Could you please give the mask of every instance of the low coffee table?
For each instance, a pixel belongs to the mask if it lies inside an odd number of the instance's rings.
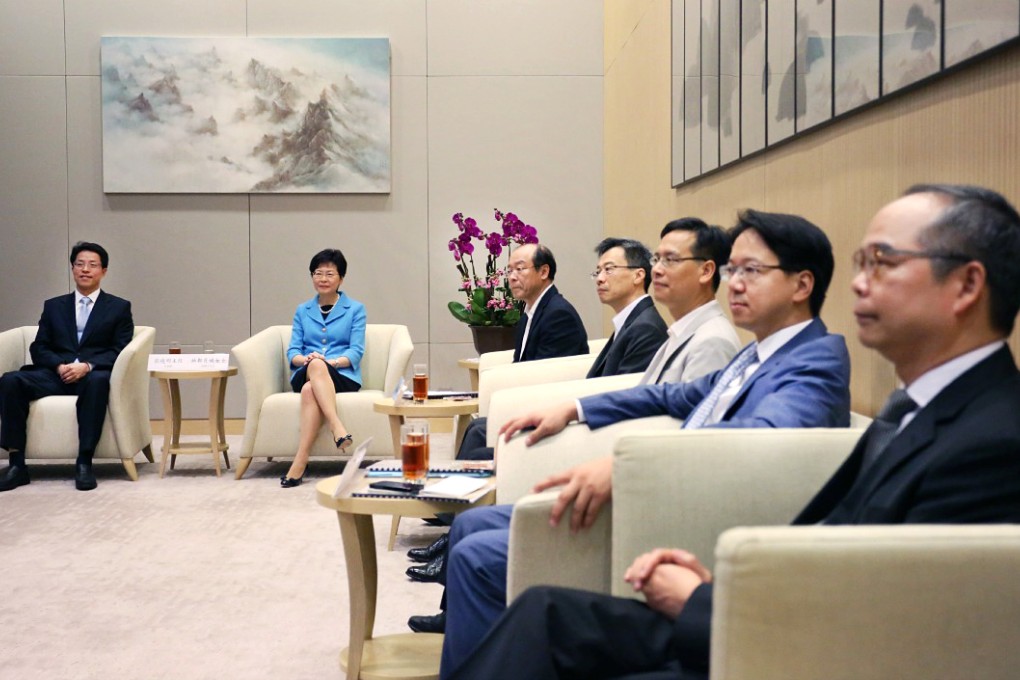
[[[347,568],[350,611],[350,637],[348,647],[340,652],[340,664],[350,680],[379,680],[399,678],[419,680],[438,679],[443,634],[412,633],[373,637],[377,597],[378,579],[373,515],[382,514],[428,518],[438,513],[455,513],[495,502],[495,487],[473,503],[468,503],[402,498],[380,498],[344,496],[334,499],[332,495],[340,477],[335,475],[316,484],[316,496],[318,504],[337,512]],[[352,491],[365,490],[370,481],[360,470]]]

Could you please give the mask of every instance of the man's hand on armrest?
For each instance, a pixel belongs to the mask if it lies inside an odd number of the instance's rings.
[[[568,506],[573,502],[573,507],[570,519],[570,530],[575,533],[582,528],[590,528],[595,521],[601,508],[611,498],[612,470],[612,456],[604,456],[551,476],[539,482],[533,490],[537,493],[558,485],[563,487],[550,513],[550,526],[557,526]]]
[[[650,607],[672,619],[677,618],[695,589],[705,583],[711,582],[712,578],[711,572],[692,554],[686,551],[674,549],[657,549],[637,557],[625,573],[624,579],[634,587],[635,591],[641,591]]]
[[[575,402],[569,401],[542,411],[535,412],[509,420],[500,428],[499,433],[508,442],[514,434],[525,428],[535,428],[525,439],[526,446],[530,446],[547,437],[558,433],[564,429],[568,423],[578,417]]]

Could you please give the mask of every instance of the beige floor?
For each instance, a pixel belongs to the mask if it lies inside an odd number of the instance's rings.
[[[284,462],[255,461],[244,479],[236,482],[229,473],[217,479],[206,457],[180,457],[177,469],[160,480],[157,465],[139,463],[140,481],[131,483],[118,463],[97,466],[98,490],[86,493],[74,491],[71,465],[35,465],[31,485],[0,494],[0,561],[3,577],[0,611],[0,680],[165,678],[183,680],[343,678],[337,655],[346,642],[348,622],[346,573],[335,514],[315,504],[313,482],[340,471],[338,461],[313,462],[304,486],[281,490],[277,479],[289,466]],[[376,634],[403,632],[409,614],[436,612],[441,587],[411,583],[404,575],[407,548],[427,544],[439,531],[414,520],[405,520],[394,552],[385,552],[389,517],[376,520],[380,586]]]

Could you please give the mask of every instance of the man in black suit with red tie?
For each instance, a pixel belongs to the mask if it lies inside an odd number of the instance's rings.
[[[1001,195],[982,188],[951,185],[920,185],[876,213],[859,248],[854,254],[854,310],[860,342],[891,361],[904,388],[895,391],[846,461],[793,522],[799,524],[1020,523],[1020,373],[1006,343],[1020,308],[1020,215]],[[443,679],[563,678],[703,678],[708,675],[713,594],[710,574],[690,552],[660,548],[637,558],[624,576],[646,602],[554,587],[530,588],[511,606],[468,659]],[[867,597],[867,583],[861,583],[862,597]]]
[[[107,271],[109,260],[108,252],[97,243],[79,242],[72,249],[70,259],[76,289],[73,293],[49,299],[45,302],[36,337],[30,348],[32,363],[0,377],[0,446],[9,452],[9,466],[0,477],[0,491],[8,491],[31,482],[25,459],[26,427],[30,402],[50,395],[77,395],[77,415],[79,447],[75,470],[75,485],[78,490],[92,490],[97,484],[92,469],[92,458],[101,434],[109,400],[110,375],[118,355],[132,339],[134,330],[130,302],[100,290],[100,284]]]

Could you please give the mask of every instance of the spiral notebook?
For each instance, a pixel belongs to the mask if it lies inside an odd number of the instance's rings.
[[[374,498],[395,498],[462,503],[473,503],[490,491],[494,486],[494,481],[490,479],[473,478],[464,476],[452,476],[429,484],[417,492],[404,492],[370,488],[366,486],[351,493],[351,497]]]

